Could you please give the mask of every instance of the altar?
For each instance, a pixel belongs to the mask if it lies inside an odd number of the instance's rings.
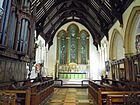
[[[58,73],[59,77],[58,75],[59,79],[86,79],[86,77],[87,73],[73,72],[60,72]]]
[[[88,79],[89,77],[89,65],[83,64],[69,63],[71,64],[60,65],[59,63],[57,70],[58,68],[57,72],[58,70],[58,78],[61,79]]]

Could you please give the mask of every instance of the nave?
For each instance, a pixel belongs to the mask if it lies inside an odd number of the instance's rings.
[[[0,105],[68,105],[107,105],[140,105],[140,0],[0,0]],[[68,87],[70,84],[73,88]],[[75,88],[77,87],[83,87],[81,88]]]
[[[55,87],[54,92],[48,99],[48,101],[43,105],[94,105],[92,97],[88,94],[88,89],[86,88],[56,88]]]

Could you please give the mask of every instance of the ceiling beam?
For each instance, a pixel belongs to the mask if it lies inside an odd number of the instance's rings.
[[[61,1],[56,1],[45,14],[45,16],[44,14],[41,18],[40,16],[40,20],[36,20],[37,24],[38,24],[45,20],[46,19],[46,15],[48,15],[57,7],[61,4],[63,4],[71,1],[67,0],[59,0]],[[38,6],[37,7],[37,11],[39,11],[42,7],[44,4],[42,3]],[[48,0],[44,0],[46,1]]]
[[[36,20],[36,22],[37,32],[42,34],[45,35],[46,40],[48,43],[53,40],[55,33],[63,24],[68,22],[69,21],[76,21],[82,24],[86,27],[88,28],[92,35],[94,42],[94,43],[97,47],[104,35],[105,36],[106,36],[108,40],[108,32],[116,20],[116,19],[119,20],[120,24],[123,24],[123,20],[122,15],[125,10],[130,4],[134,0],[39,0],[39,4],[38,2],[36,17],[37,15],[38,17]],[[73,18],[68,20],[67,18],[72,16]],[[80,20],[76,20],[74,17],[78,17],[79,19]]]
[[[97,15],[95,16],[98,16],[102,18],[102,21],[103,19],[106,23],[107,24],[113,23],[112,22],[111,20],[113,19],[113,17],[108,10],[107,12],[102,9],[101,8],[97,10],[97,8],[96,8],[92,5],[91,4],[91,0],[86,0],[86,3],[85,0],[76,0],[75,3],[82,5],[86,7],[87,12],[89,12],[89,7],[91,11],[95,14]],[[104,19],[105,15],[104,17],[101,15],[101,11],[105,11],[104,12],[107,16],[109,20],[108,22],[105,18]],[[100,11],[100,9],[101,9],[101,10]],[[91,14],[92,16],[92,13]],[[109,26],[110,25],[108,25],[108,26]]]
[[[86,5],[86,7],[91,9],[96,15],[96,16],[100,17],[107,23],[112,23],[112,21],[111,21],[113,18],[109,11],[106,11],[102,9],[99,11],[93,6],[92,6],[90,2],[82,2],[82,1],[80,2],[84,5]],[[108,21],[103,17],[102,16],[100,12],[103,11],[104,11],[108,17],[109,19],[109,21]]]
[[[119,21],[122,26],[123,24],[122,11],[121,11],[119,7],[118,9],[118,5],[123,6],[121,4],[117,4],[116,1],[117,0],[111,0],[109,1],[111,6],[111,11],[112,15],[116,17]],[[120,0],[118,0],[118,1],[119,1]]]
[[[66,18],[64,19],[63,20],[59,26],[58,25],[57,30],[56,28],[54,32],[53,30],[53,33],[51,35],[51,40],[48,41],[49,47],[53,44],[53,39],[55,35],[55,34],[60,27],[69,22],[74,21],[75,21],[87,27],[87,28],[90,32],[92,36],[94,41],[93,40],[94,43],[93,44],[97,45],[99,44],[95,41],[96,37],[95,39],[96,32],[94,32],[89,28],[91,27],[88,27],[86,23],[83,21],[82,23],[82,21],[70,19],[68,21]],[[50,33],[46,33],[49,35],[50,35]],[[96,45],[96,47],[97,47],[97,46]]]
[[[56,27],[59,28],[63,25],[63,22],[61,21],[61,24],[60,23],[58,27],[57,25],[60,21],[60,20],[63,20],[67,21],[65,23],[69,21],[75,21],[80,23],[86,27],[87,27],[87,28],[90,32],[92,36],[93,38],[94,36],[94,41],[96,38],[96,42],[100,43],[99,42],[100,40],[98,39],[101,39],[100,33],[97,32],[99,31],[95,31],[97,30],[92,27],[94,26],[91,26],[90,22],[86,23],[88,22],[84,22],[88,20],[83,18],[82,20],[75,20],[77,19],[73,20],[74,19],[67,20],[65,16],[64,17],[63,15],[63,19],[62,18],[62,16],[60,19],[59,17],[59,21],[58,19],[56,23],[55,21],[55,23],[50,30],[52,31],[50,31],[47,33],[45,34],[50,36],[45,37],[48,39],[48,37],[52,37],[52,32],[53,30],[53,34],[56,34],[54,32],[58,30],[54,28]],[[102,35],[102,37],[103,37],[103,36]],[[98,41],[97,42],[97,40],[98,40]]]
[[[97,33],[94,35],[96,35],[100,36],[97,38],[102,37],[100,35],[104,36],[103,35],[103,33],[102,32],[97,30],[94,26],[96,24],[89,22],[89,20],[84,16],[82,15],[78,15],[80,16],[76,16],[79,17],[81,22],[83,21],[85,23],[89,23],[88,24],[88,27],[87,26],[87,25],[84,27],[86,27],[89,29],[90,27],[91,29],[89,30],[93,30],[92,31]],[[59,24],[59,22],[60,20],[65,18],[66,20],[69,15],[67,15],[67,16],[62,14],[62,17],[57,20],[58,21],[54,23],[56,24],[52,25],[52,28],[55,28],[55,25]],[[45,28],[47,28],[46,26]],[[83,24],[83,23],[82,22],[82,24]],[[92,33],[93,32],[91,32],[91,33]],[[84,24],[84,25],[85,25],[85,24]]]
[[[65,13],[69,12],[74,11],[78,12],[84,15],[85,18],[87,15],[88,19],[89,17],[91,21],[93,21],[94,26],[100,27],[100,23],[99,25],[96,20],[90,15],[92,14],[89,14],[86,10],[73,7],[74,8],[65,8],[60,10],[51,18],[50,19],[48,23],[47,24],[46,23],[44,27],[48,26],[51,22],[52,23],[53,20],[60,15],[60,14]],[[83,18],[84,17],[79,17],[79,18]],[[69,14],[70,13],[68,13],[68,14]],[[70,17],[70,16],[69,15],[69,17]],[[46,18],[47,18],[47,17],[46,16]]]
[[[101,29],[99,30],[97,29],[95,30],[98,30],[98,33],[100,33],[100,35],[105,35],[102,33],[104,32],[107,37],[108,35],[106,31],[106,30],[108,26],[107,22],[104,20],[103,21],[102,15],[101,17],[99,13],[97,14],[96,12],[97,17],[100,17],[99,22],[100,20],[101,25],[99,25],[95,19],[94,19],[92,15],[85,10],[77,8],[72,8],[68,9],[70,8],[65,9],[65,8],[61,10],[56,9],[58,10],[56,14],[55,13],[55,17],[54,15],[53,17],[49,19],[49,23],[46,24],[45,27],[50,24],[52,25],[53,18],[54,20],[55,18],[56,17],[61,13],[71,10],[72,11],[73,10],[77,10],[78,12],[82,12],[82,13],[86,15],[84,16],[88,16],[91,20],[91,22],[92,20],[94,25],[92,25],[92,28],[95,24],[97,28],[98,26],[98,28],[101,27]],[[42,16],[44,17],[44,19],[48,18],[45,16],[47,15]],[[48,13],[47,11],[45,14],[48,14],[47,16],[49,16],[49,14]],[[45,21],[42,19],[43,24],[42,22],[43,25]],[[106,26],[107,27],[102,27],[102,26]],[[46,11],[45,8],[44,11]],[[62,3],[61,1],[60,3]],[[103,32],[101,32],[99,31],[101,31]],[[93,10],[93,7],[92,8]]]

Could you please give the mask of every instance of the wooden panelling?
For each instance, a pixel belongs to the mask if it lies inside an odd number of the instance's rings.
[[[24,80],[22,79],[26,78],[27,74],[26,66],[26,62],[17,61],[9,60],[4,60],[0,59],[0,81],[10,81],[10,79],[14,78],[16,80]]]

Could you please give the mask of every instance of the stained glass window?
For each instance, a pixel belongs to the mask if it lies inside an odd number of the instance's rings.
[[[70,38],[69,49],[70,49],[69,52],[70,56],[69,54],[69,59],[70,61],[68,62],[73,63],[71,62],[77,63],[77,56],[78,52],[77,54],[78,42],[77,44],[78,40],[77,42],[77,36],[79,31],[78,27],[74,24],[71,24],[68,28],[68,33]]]
[[[59,64],[67,64],[71,63],[82,64],[88,64],[89,54],[88,55],[89,51],[89,42],[88,38],[89,36],[88,32],[87,32],[84,30],[79,31],[79,29],[77,25],[75,24],[70,24],[67,29],[67,33],[65,30],[61,30],[58,34],[58,58]]]
[[[88,49],[87,36],[88,35],[86,31],[85,32],[84,30],[80,32],[80,54],[81,62],[80,60],[81,64],[87,64],[88,56]]]
[[[66,44],[67,46],[66,41],[66,33],[63,29],[62,31],[60,31],[59,35],[60,39],[60,43],[59,47],[60,45],[59,50],[59,63],[62,64],[66,64]]]
[[[58,44],[57,51],[57,58],[59,67],[58,68],[58,78],[63,79],[83,79],[87,78],[87,75],[85,71],[87,71],[87,66],[89,58],[89,33],[84,30],[79,31],[79,27],[75,24],[70,24],[67,29],[67,31],[63,30],[59,31],[58,35],[57,36],[57,46]]]

